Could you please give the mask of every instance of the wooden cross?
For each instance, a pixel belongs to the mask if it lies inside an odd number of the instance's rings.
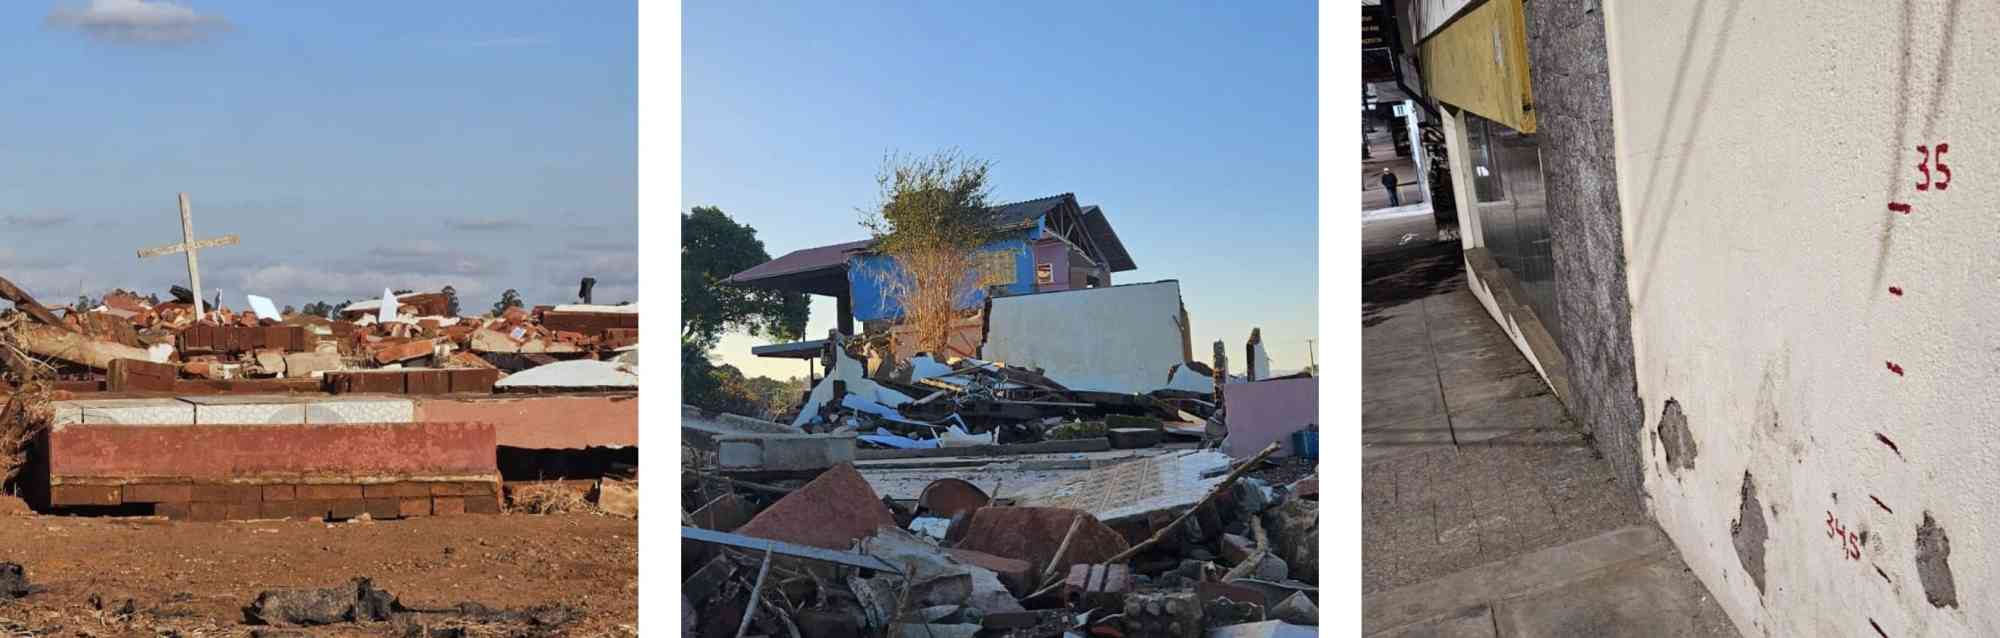
[[[196,316],[198,318],[204,314],[204,305],[198,268],[197,251],[201,249],[238,244],[238,236],[231,234],[216,238],[196,241],[192,227],[189,197],[184,193],[179,193],[179,208],[184,242],[138,250],[138,258],[145,258],[185,252],[187,266],[191,282]]]

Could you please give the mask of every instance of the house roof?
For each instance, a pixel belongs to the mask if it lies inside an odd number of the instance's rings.
[[[791,290],[831,296],[847,294],[846,263],[850,255],[869,250],[874,240],[860,240],[798,250],[730,276],[725,283],[767,289]],[[1045,197],[989,207],[991,226],[1003,229],[1032,227],[1048,215],[1066,208],[1082,220],[1085,231],[1103,254],[1113,272],[1133,271],[1136,266],[1099,206],[1080,207],[1073,193],[1063,193]]]
[[[798,290],[811,293],[836,296],[847,293],[847,282],[845,273],[847,257],[852,253],[865,250],[873,240],[856,241],[797,250],[730,276],[726,281],[730,283],[769,289]]]
[[[1136,265],[1110,224],[1108,218],[1099,206],[1092,205],[1083,209],[1082,221],[1086,230],[1104,256],[1112,272],[1123,272],[1137,269]]]

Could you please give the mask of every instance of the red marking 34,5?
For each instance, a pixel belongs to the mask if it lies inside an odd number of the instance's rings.
[[[1842,526],[1830,510],[1827,514],[1826,524],[1828,529],[1827,537],[1841,540],[1843,553],[1849,560],[1860,560],[1862,546],[1859,534],[1852,533]]]
[[[1899,365],[1893,362],[1886,362],[1887,369],[1899,376],[1904,376],[1904,369]]]
[[[1912,209],[1911,205],[1907,203],[1892,202],[1887,205],[1888,210],[1906,215],[1910,214]]]

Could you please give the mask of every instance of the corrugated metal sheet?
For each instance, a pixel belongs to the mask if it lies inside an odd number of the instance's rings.
[[[1489,0],[1463,14],[1423,43],[1421,53],[1424,64],[1426,91],[1434,98],[1525,133],[1532,133],[1536,130],[1531,91],[1522,0]]]

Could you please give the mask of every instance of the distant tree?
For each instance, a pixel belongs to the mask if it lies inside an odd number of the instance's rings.
[[[696,345],[696,350],[704,353],[715,345],[724,333],[737,330],[778,340],[796,339],[803,335],[809,308],[806,294],[754,289],[723,284],[728,276],[771,260],[754,228],[737,222],[717,207],[697,206],[682,215],[682,341]]]
[[[518,308],[524,305],[517,291],[511,288],[504,291],[499,301],[495,303],[492,311],[492,315],[497,317],[505,313],[508,308]]]
[[[459,315],[460,309],[460,303],[454,287],[447,285],[442,289],[442,293],[446,295],[447,301],[446,315],[454,317]]]
[[[289,316],[297,314],[297,310],[294,306],[286,305],[280,311],[281,316]]]
[[[998,237],[988,206],[988,162],[947,150],[927,157],[904,158],[893,155],[886,159],[877,179],[881,197],[877,209],[863,212],[862,224],[875,240],[875,248],[893,259],[894,267],[873,271],[885,301],[900,308],[902,323],[913,330],[917,351],[943,352],[960,308],[999,278],[984,247]]]
[[[354,302],[351,300],[344,300],[344,301],[331,309],[327,316],[330,320],[336,318],[349,306]]]
[[[80,295],[76,303],[76,308],[80,311],[87,311],[99,305],[86,295]]]
[[[306,305],[301,311],[304,315],[324,318],[329,316],[332,311],[332,306],[322,301],[316,301]]]
[[[392,291],[392,294],[398,296],[412,293],[415,291],[411,289],[398,289]]]
[[[161,300],[156,293],[151,293],[146,298],[148,305],[157,305],[161,303]]]
[[[762,418],[767,416],[766,404],[746,383],[739,370],[729,365],[715,366],[709,361],[707,352],[695,344],[684,341],[681,345],[682,360],[683,400],[687,403],[706,410]]]

